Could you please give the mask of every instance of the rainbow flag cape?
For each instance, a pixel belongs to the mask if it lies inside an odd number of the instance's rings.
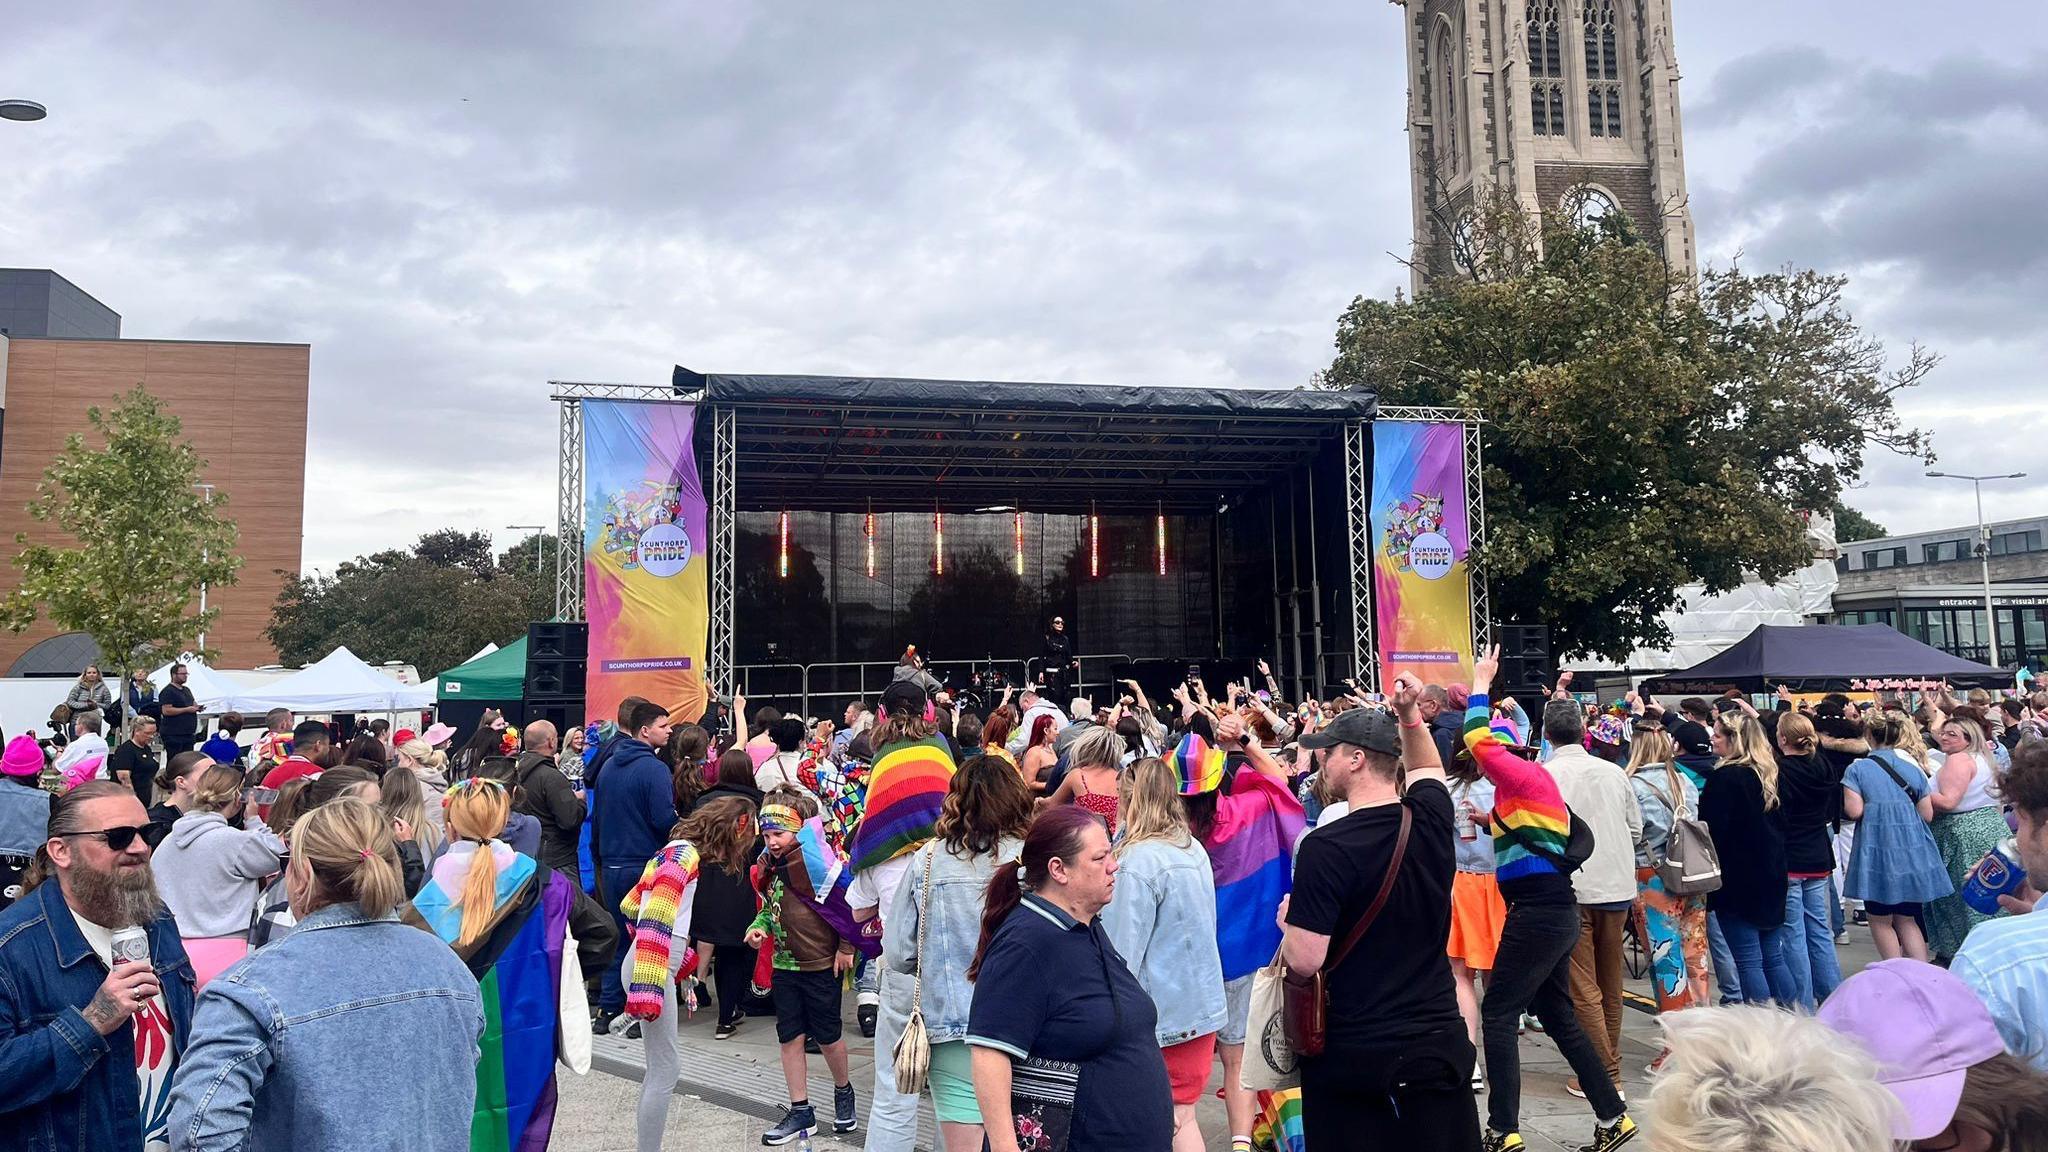
[[[1302,1090],[1297,1087],[1275,1091],[1261,1091],[1256,1094],[1261,1113],[1252,1133],[1256,1146],[1272,1149],[1276,1152],[1307,1152],[1302,1123]]]
[[[872,958],[881,954],[880,917],[861,923],[853,918],[847,896],[853,872],[833,847],[820,816],[807,820],[799,832],[796,857],[787,863],[784,879],[789,893],[810,901],[821,918],[863,955]]]
[[[949,746],[936,734],[923,740],[889,745],[878,750],[868,778],[864,810],[849,846],[852,870],[863,871],[907,853],[931,838],[955,769]]]
[[[531,858],[520,856],[512,867],[501,868],[492,927],[466,950],[455,949],[478,978],[486,1023],[476,1070],[477,1092],[469,1143],[470,1152],[542,1152],[549,1144],[557,1101],[555,1063],[564,944],[575,886],[557,871],[536,869]],[[452,942],[459,933],[460,886],[439,868],[415,900],[406,919]]]
[[[1281,899],[1291,892],[1292,848],[1307,824],[1303,805],[1285,786],[1245,765],[1218,798],[1214,825],[1204,843],[1210,859],[1215,885],[1219,952],[1225,981],[1248,975],[1269,963],[1279,946],[1281,934],[1273,916]]]

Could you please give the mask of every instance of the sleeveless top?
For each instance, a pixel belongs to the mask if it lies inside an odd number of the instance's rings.
[[[1990,757],[1980,754],[1975,757],[1976,766],[1967,789],[1953,811],[1957,813],[1998,806],[1998,801],[1990,794],[1994,778],[1994,771]]]
[[[1086,810],[1103,817],[1106,823],[1109,835],[1114,838],[1117,828],[1118,798],[1114,793],[1097,793],[1088,790],[1085,781],[1077,777],[1076,784],[1075,802]]]

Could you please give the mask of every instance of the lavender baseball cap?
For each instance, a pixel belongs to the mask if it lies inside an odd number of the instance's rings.
[[[1947,1129],[1956,1113],[1967,1069],[2006,1051],[1989,1010],[1959,977],[1931,964],[1906,958],[1873,963],[1843,982],[1816,1013],[1819,1020],[1860,1042],[1880,1065],[1879,1079],[1903,1105],[1903,1117],[1894,1123],[1894,1137],[1901,1140],[1928,1140]]]

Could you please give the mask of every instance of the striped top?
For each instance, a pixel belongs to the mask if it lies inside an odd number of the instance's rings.
[[[914,850],[932,837],[955,767],[949,744],[935,734],[921,740],[891,744],[877,750],[869,777],[862,816],[853,834],[848,853],[853,871],[864,871]]]
[[[633,961],[627,999],[627,1013],[636,1019],[653,1021],[659,1014],[671,971],[671,953],[677,939],[688,939],[691,909],[700,869],[699,852],[689,841],[677,840],[669,842],[645,867],[641,878],[623,900],[620,909],[633,931],[631,945]]]
[[[1503,898],[1509,902],[1574,903],[1570,879],[1542,856],[1525,848],[1509,830],[1546,850],[1563,856],[1570,838],[1570,813],[1553,778],[1543,766],[1512,753],[1490,726],[1491,707],[1486,694],[1475,693],[1470,697],[1462,735],[1484,776],[1495,785],[1494,818],[1488,823],[1495,850],[1496,876]]]

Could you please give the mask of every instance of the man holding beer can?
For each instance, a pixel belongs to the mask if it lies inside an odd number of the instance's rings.
[[[29,1146],[71,1152],[105,1149],[166,1150],[171,1076],[189,1037],[194,995],[193,975],[173,919],[157,895],[143,833],[149,818],[133,791],[115,781],[89,781],[53,801],[47,831],[19,900],[0,914],[0,1082],[9,1086],[0,1100],[0,1132]]]

